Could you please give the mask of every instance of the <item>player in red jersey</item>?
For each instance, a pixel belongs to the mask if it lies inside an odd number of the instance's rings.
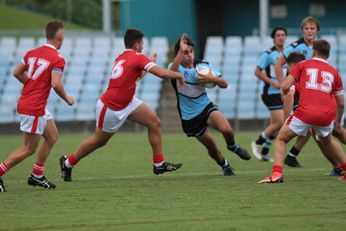
[[[125,34],[124,39],[126,50],[115,59],[108,87],[106,91],[97,102],[96,109],[96,129],[95,134],[87,139],[80,145],[76,151],[67,156],[61,156],[59,160],[61,169],[62,177],[65,181],[71,181],[72,168],[78,161],[97,149],[105,145],[113,135],[122,125],[127,120],[135,122],[147,127],[149,141],[152,148],[153,158],[153,172],[156,174],[161,174],[168,171],[174,171],[181,167],[182,163],[174,164],[165,162],[162,151],[161,130],[160,119],[150,107],[135,97],[136,83],[137,79],[143,76],[143,72],[149,72],[161,78],[173,78],[179,80],[181,87],[184,83],[184,79],[181,74],[165,69],[159,67],[149,58],[141,53],[143,48],[143,33],[135,29],[128,29]]]
[[[340,177],[340,180],[346,180],[346,157],[341,147],[336,141],[332,139],[332,132],[334,128],[338,132],[342,131],[341,121],[344,110],[344,104],[342,80],[338,72],[330,65],[325,61],[329,58],[330,44],[325,40],[316,40],[313,44],[313,59],[304,61],[296,64],[289,76],[284,81],[281,87],[284,94],[287,94],[291,86],[296,82],[299,86],[299,93],[300,95],[298,107],[290,116],[280,131],[275,144],[274,159],[274,163],[271,176],[264,179],[258,183],[278,183],[283,182],[282,167],[285,155],[286,144],[296,136],[306,136],[310,129],[313,128],[321,143],[324,147],[324,150],[333,155],[336,160],[340,163],[345,175]],[[335,107],[335,100],[336,102],[336,110]]]
[[[343,171],[342,171],[340,163],[335,159],[333,155],[326,150],[324,150],[324,146],[319,142],[318,137],[316,140],[316,135],[313,129],[311,129],[313,136],[320,149],[324,155],[329,161],[332,164],[333,168],[330,172],[325,175],[330,176],[341,176]],[[285,116],[285,120],[288,118],[293,108],[294,100],[294,96],[296,92],[299,96],[299,84],[297,87],[293,85],[285,96],[284,105]],[[305,60],[304,54],[296,52],[292,52],[287,58],[287,67],[288,71],[292,70],[295,65],[301,61]],[[346,131],[344,127],[340,132],[333,130],[332,135],[338,139],[341,143],[346,144]],[[299,136],[295,145],[293,145],[301,150],[310,137],[310,133],[305,137]],[[286,164],[287,158],[286,156],[285,162]],[[343,122],[343,119],[340,121]]]
[[[22,60],[14,70],[13,74],[18,80],[24,84],[17,106],[17,111],[20,117],[20,129],[24,134],[24,145],[10,154],[8,158],[0,164],[0,192],[6,191],[1,176],[3,175],[13,167],[29,156],[36,152],[41,136],[43,136],[44,141],[37,153],[37,157],[31,174],[28,179],[28,185],[39,186],[50,189],[56,187],[53,183],[47,180],[43,174],[44,166],[50,152],[58,137],[58,132],[53,117],[47,109],[47,102],[52,86],[55,91],[67,104],[74,105],[74,100],[72,96],[68,96],[65,91],[62,82],[62,75],[64,70],[65,60],[58,52],[64,40],[64,27],[62,23],[54,21],[47,24],[46,31],[47,44],[32,50],[28,51]]]

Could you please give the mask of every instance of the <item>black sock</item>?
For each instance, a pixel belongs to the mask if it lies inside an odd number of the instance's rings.
[[[258,145],[262,145],[266,140],[267,138],[264,132],[262,132],[259,136],[257,140],[256,141],[257,146]]]
[[[299,150],[293,146],[289,152],[288,155],[290,157],[295,158],[299,155],[300,151],[301,150]]]
[[[263,155],[267,155],[269,152],[269,150],[275,138],[275,136],[271,136],[267,138],[263,146],[261,153]]]
[[[263,155],[267,155],[269,152],[269,148],[265,147],[263,147],[261,153]]]

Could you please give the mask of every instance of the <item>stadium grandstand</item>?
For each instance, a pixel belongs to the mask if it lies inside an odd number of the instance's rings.
[[[191,26],[187,24],[187,31],[194,37],[198,37],[197,42],[200,47],[200,56],[222,71],[229,84],[228,89],[208,88],[208,95],[219,107],[228,119],[236,123],[236,129],[241,121],[258,120],[266,121],[269,117],[269,113],[262,102],[260,95],[263,83],[254,76],[254,72],[259,55],[272,44],[272,40],[269,36],[256,33],[261,29],[255,26],[249,33],[238,31],[238,35],[231,35],[226,29],[209,34],[203,37],[197,29],[201,27],[198,23],[196,30],[190,30]],[[95,121],[95,104],[98,98],[107,86],[109,73],[115,57],[122,52],[124,48],[121,33],[103,33],[93,31],[83,32],[81,37],[78,32],[67,32],[61,51],[67,62],[64,77],[65,88],[77,99],[74,107],[66,107],[52,90],[49,100],[49,108],[53,111],[56,121],[60,122],[79,121]],[[0,124],[9,124],[17,122],[16,103],[20,94],[21,84],[12,75],[12,71],[27,50],[46,43],[44,37],[38,37],[36,32],[30,35],[30,31],[26,30],[13,36],[10,30],[1,30],[0,40]],[[163,123],[164,129],[173,128],[175,124],[180,129],[179,124],[173,123],[172,119],[178,121],[174,98],[170,84],[166,81],[148,75],[138,82],[137,95],[159,113],[160,117],[168,122]],[[173,43],[182,31],[177,28],[173,28],[174,34],[165,27],[162,31],[153,33],[149,25],[143,25],[146,36],[144,43],[144,53],[149,55],[154,52],[158,53],[157,64],[163,67],[172,59],[170,51]],[[332,44],[332,54],[328,61],[340,71],[342,76],[346,78],[346,68],[343,64],[346,60],[346,35],[332,28],[323,32],[332,32],[331,34],[321,33],[321,37],[326,39]],[[293,32],[289,34],[287,44],[297,39],[301,35],[297,27]],[[139,1],[134,1],[127,13],[132,15],[135,10],[143,4]],[[189,1],[194,3],[186,8],[191,10],[196,4],[197,10],[197,16],[206,9],[195,2]],[[138,26],[137,16],[133,16],[131,26]],[[121,9],[129,7],[128,2],[126,1],[121,5]],[[220,1],[220,5],[225,5],[227,1]],[[163,24],[167,22],[167,17],[163,17]],[[123,20],[123,25],[129,25],[127,21]],[[145,16],[151,12],[146,12],[141,15]],[[251,3],[250,10],[255,7]],[[211,27],[209,22],[207,28]]]

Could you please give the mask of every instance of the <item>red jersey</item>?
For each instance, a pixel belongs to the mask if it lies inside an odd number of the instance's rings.
[[[127,49],[120,55],[115,59],[109,81],[108,87],[106,91],[101,97],[101,101],[108,107],[113,110],[117,111],[123,109],[128,106],[132,99],[135,93],[136,87],[136,82],[138,78],[142,76],[143,71],[149,71],[152,67],[156,65],[153,61],[146,56],[142,54],[129,49]]]
[[[296,64],[291,73],[299,86],[299,93],[300,95],[298,107],[295,111],[293,115],[305,123],[317,126],[328,126],[335,118],[336,111],[334,95],[338,95],[343,94],[343,87],[341,77],[337,71],[323,59],[314,58],[311,60],[306,60]]]
[[[23,89],[17,105],[17,109],[18,113],[28,115],[39,116],[43,116],[45,113],[45,109],[51,88],[51,73],[54,71],[62,73],[64,69],[65,61],[64,59],[57,50],[54,46],[47,44],[45,45],[34,49],[27,52],[22,61],[26,66],[27,77],[25,81]]]

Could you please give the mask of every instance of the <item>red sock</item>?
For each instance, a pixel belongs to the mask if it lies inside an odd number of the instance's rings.
[[[11,169],[10,168],[9,169],[3,161],[0,165],[0,176],[2,176],[7,172]]]
[[[343,164],[340,164],[341,169],[345,172],[346,172],[346,163],[341,163]]]
[[[342,164],[338,163],[333,166],[335,170],[336,169],[342,169],[341,165],[342,167]]]
[[[37,177],[39,177],[39,178],[43,176],[44,164],[45,163],[41,163],[37,161],[34,164],[32,171],[32,174]]]
[[[159,166],[163,164],[164,162],[164,158],[162,153],[155,153],[157,154],[153,154],[153,162],[155,166]]]
[[[272,173],[276,172],[277,173],[282,174],[283,170],[283,167],[280,165],[273,165],[272,169]]]
[[[71,166],[73,166],[77,164],[78,161],[74,156],[72,152],[68,157],[67,160]]]

